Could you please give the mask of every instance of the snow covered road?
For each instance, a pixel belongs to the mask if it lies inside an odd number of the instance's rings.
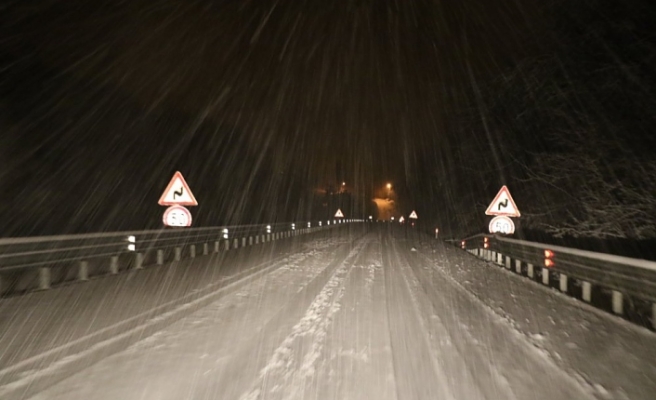
[[[462,262],[451,248],[419,245],[419,241],[396,237],[384,228],[353,241],[336,238],[322,246],[310,241],[303,251],[287,259],[284,265],[120,353],[113,355],[36,395],[34,399],[353,399],[583,399],[604,398],[603,393],[575,376],[576,362],[567,368],[544,353],[528,336],[520,334],[509,318],[502,318],[462,282],[444,264]],[[465,258],[481,267],[480,276],[507,274],[472,258]],[[531,303],[525,302],[522,309],[509,310],[516,314],[531,313]],[[496,287],[499,298],[509,294],[506,287]],[[642,379],[643,390],[634,393],[648,393],[649,379]],[[643,336],[656,343],[650,332]],[[587,376],[591,381],[604,376]]]

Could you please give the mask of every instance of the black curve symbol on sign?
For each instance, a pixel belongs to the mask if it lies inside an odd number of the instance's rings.
[[[505,208],[508,206],[508,199],[503,200],[505,201],[499,203],[498,206],[498,210],[501,210],[502,207]]]
[[[177,196],[178,196],[182,197],[184,189],[184,188],[181,187],[179,190],[180,191],[174,191],[173,194],[173,198],[175,201],[176,197]]]

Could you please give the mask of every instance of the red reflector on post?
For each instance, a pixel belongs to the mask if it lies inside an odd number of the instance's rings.
[[[489,248],[489,243],[485,242],[487,243],[484,243],[484,247],[485,249]]]
[[[553,251],[549,250],[544,250],[544,254],[545,258],[553,258],[555,254],[554,253]]]
[[[545,267],[550,268],[554,266],[555,265],[553,261],[554,260],[549,259],[545,259]]]

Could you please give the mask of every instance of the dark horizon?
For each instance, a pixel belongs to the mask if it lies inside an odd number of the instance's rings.
[[[0,49],[0,123],[3,139],[0,151],[1,236],[157,228],[164,208],[156,202],[174,171],[182,171],[200,204],[192,209],[195,226],[326,218],[325,199],[316,192],[347,183],[352,218],[371,215],[371,199],[389,182],[393,184],[400,215],[416,209],[424,226],[439,226],[446,235],[456,236],[486,230],[484,209],[503,183],[509,186],[522,212],[522,226],[552,235],[643,240],[656,237],[649,191],[656,187],[653,125],[656,115],[653,19],[656,7],[648,1],[549,2],[540,6],[493,4],[485,1],[382,3],[370,1],[350,1],[340,5],[309,1],[292,3],[215,1],[204,4],[172,1],[89,4],[81,1],[61,3],[43,0],[27,4],[5,0]],[[638,212],[626,215],[620,204],[627,204]]]

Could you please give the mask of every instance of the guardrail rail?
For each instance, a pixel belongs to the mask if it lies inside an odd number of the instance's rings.
[[[74,280],[85,281],[89,279],[91,269],[116,274],[125,269],[142,269],[146,262],[159,265],[169,261],[180,261],[184,256],[195,258],[197,254],[206,255],[310,233],[363,221],[354,219],[337,219],[326,221],[307,221],[271,224],[211,227],[203,228],[178,228],[155,230],[19,238],[0,238],[0,294],[20,292],[35,288],[43,290],[49,289],[54,281],[60,282]],[[53,270],[59,275],[55,278]]]
[[[610,309],[615,314],[626,317],[627,300],[634,312],[643,316],[650,321],[641,321],[646,325],[656,330],[656,262],[533,242],[524,241],[496,235],[481,234],[455,242],[457,246],[482,259],[493,262],[508,269],[549,286],[556,286],[561,292],[580,297],[586,303],[599,303],[595,297],[610,294]]]

